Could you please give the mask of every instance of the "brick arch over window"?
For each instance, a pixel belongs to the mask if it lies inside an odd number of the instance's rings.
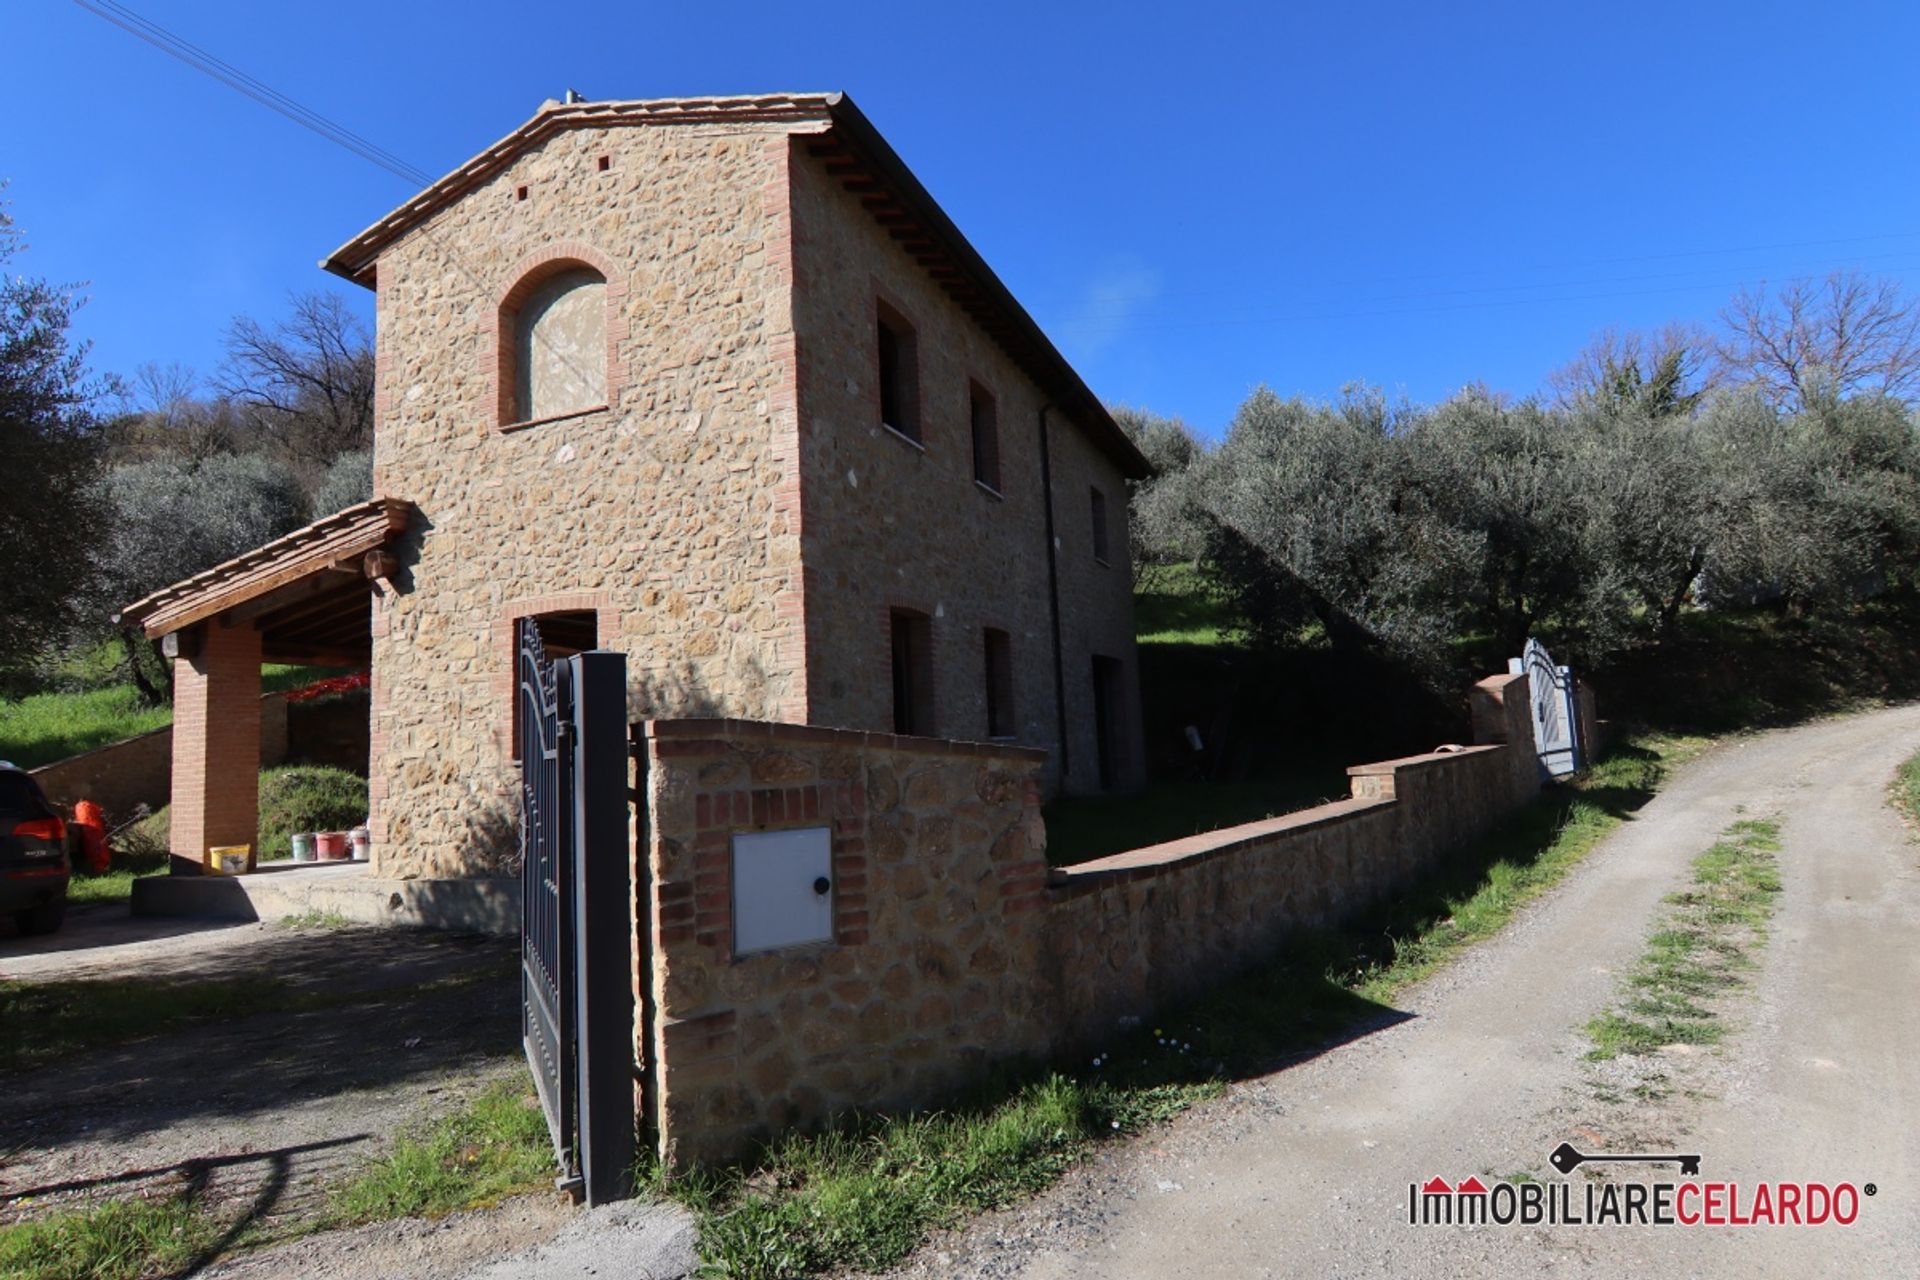
[[[628,333],[625,305],[627,282],[610,257],[588,244],[557,240],[518,262],[507,275],[509,282],[485,323],[487,340],[483,345],[484,372],[492,388],[493,428],[517,427],[572,416],[616,403],[624,377],[620,349]],[[549,390],[557,386],[562,394],[560,406],[525,403],[530,389],[538,393],[538,374],[548,373]],[[582,329],[598,328],[597,364],[587,362],[576,344]],[[530,348],[547,354],[547,369],[530,368],[525,354]],[[582,315],[583,304],[591,307],[593,293],[602,294],[596,315]]]

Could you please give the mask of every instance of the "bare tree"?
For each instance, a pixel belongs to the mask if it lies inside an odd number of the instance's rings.
[[[1772,293],[1765,285],[1739,293],[1721,315],[1726,332],[1716,345],[1717,360],[1729,380],[1753,384],[1773,403],[1791,412],[1802,409],[1816,396],[1880,395],[1911,402],[1920,391],[1920,308],[1891,280],[1870,278],[1851,271],[1840,271],[1820,281],[1798,280]]]
[[[196,461],[240,451],[258,443],[259,428],[244,420],[240,411],[227,399],[205,397],[202,379],[190,367],[177,363],[162,366],[151,362],[141,365],[123,385],[121,395],[122,412],[107,425],[109,458],[116,463],[141,462],[163,457]]]
[[[337,294],[313,292],[292,297],[290,316],[270,328],[249,317],[237,317],[227,334],[228,361],[216,384],[223,394],[258,416],[293,465],[309,472],[325,468],[343,451],[371,449],[373,425],[374,357],[367,329]]]
[[[1592,408],[1615,411],[1633,410],[1655,417],[1692,412],[1718,381],[1720,371],[1715,361],[1713,338],[1700,330],[1676,322],[1654,332],[1604,330],[1591,339],[1574,360],[1549,376],[1547,384],[1550,400],[1558,408],[1571,411]]]

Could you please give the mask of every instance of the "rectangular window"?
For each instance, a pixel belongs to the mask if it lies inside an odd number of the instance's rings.
[[[903,735],[934,736],[934,723],[931,619],[926,614],[906,609],[894,609],[889,614],[894,733]]]
[[[987,628],[984,632],[985,673],[987,704],[988,736],[994,738],[1014,737],[1017,732],[1013,701],[1013,671],[1010,635],[1002,630]]]
[[[1108,563],[1110,558],[1109,525],[1106,496],[1098,487],[1090,489],[1091,498],[1092,542],[1094,558],[1102,564]]]
[[[977,482],[998,493],[1001,487],[996,405],[992,396],[978,383],[970,383],[970,417],[972,436],[974,476]]]
[[[913,330],[899,314],[884,304],[877,304],[877,372],[880,396],[880,415],[882,424],[916,442],[921,440],[918,411],[917,346]]]

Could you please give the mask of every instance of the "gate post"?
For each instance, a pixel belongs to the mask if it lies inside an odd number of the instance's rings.
[[[593,1206],[629,1196],[635,1152],[633,938],[628,812],[628,726],[624,653],[592,650],[566,659],[572,677],[574,800],[575,987],[580,1040],[577,1052],[580,1166],[586,1203]]]

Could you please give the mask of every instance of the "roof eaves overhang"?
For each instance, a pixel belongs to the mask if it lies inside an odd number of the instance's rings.
[[[386,545],[406,529],[415,509],[410,501],[392,498],[377,498],[348,508],[142,598],[119,611],[117,622],[140,626],[147,638],[155,638],[180,630],[284,588],[300,579],[351,566],[357,571],[363,556]]]

